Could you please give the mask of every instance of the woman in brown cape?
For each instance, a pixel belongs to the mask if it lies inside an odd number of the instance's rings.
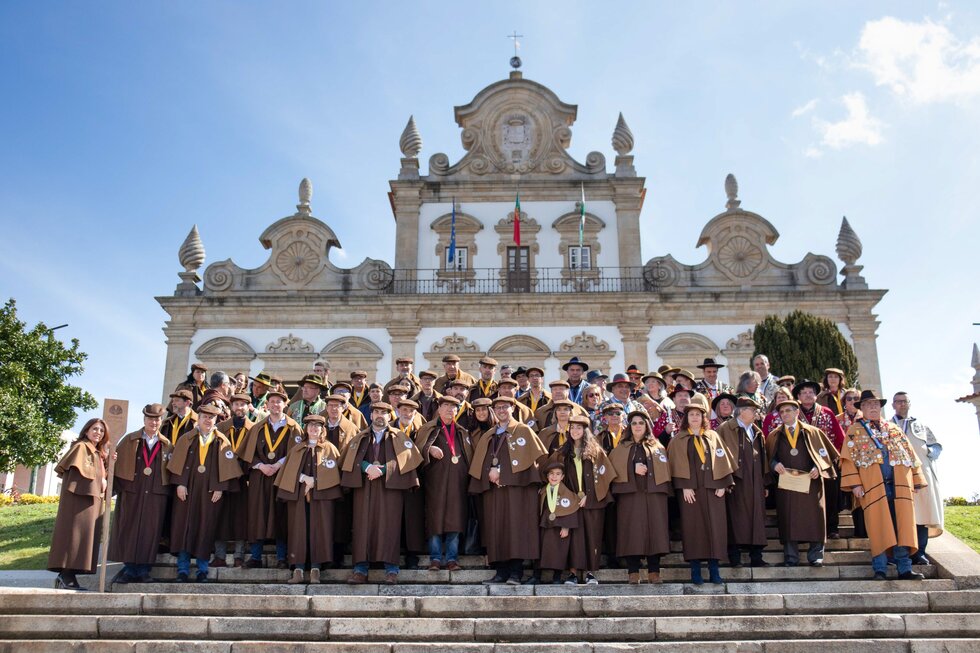
[[[606,507],[613,502],[609,487],[616,475],[605,452],[589,428],[590,418],[582,416],[575,416],[570,419],[569,438],[552,456],[552,460],[559,460],[563,465],[565,486],[576,494],[581,516],[582,525],[571,542],[572,558],[577,561],[584,560],[584,564],[578,570],[584,572],[584,578],[569,577],[566,583],[573,584],[580,582],[592,585],[598,584],[595,572],[599,569],[603,538]]]
[[[653,434],[646,413],[634,411],[628,415],[627,424],[628,431],[608,456],[616,477],[610,488],[616,499],[617,534],[616,543],[616,556],[626,559],[629,584],[639,584],[641,558],[646,557],[649,583],[661,583],[659,559],[670,551],[667,497],[673,493],[666,449]]]
[[[105,464],[109,439],[108,427],[102,419],[94,418],[85,423],[78,438],[72,443],[68,451],[55,468],[55,472],[62,480],[60,498],[48,561],[48,569],[57,572],[56,588],[82,590],[75,575],[93,573],[97,565],[98,551],[102,527],[103,504],[107,481]]]
[[[288,528],[287,543],[287,560],[294,568],[289,584],[304,583],[304,571],[308,572],[307,580],[311,583],[320,583],[320,570],[334,562],[334,509],[336,500],[341,498],[339,452],[335,446],[325,438],[325,418],[320,415],[307,415],[304,420],[306,438],[291,449],[275,479],[278,500],[286,503]]]
[[[678,431],[668,448],[672,480],[675,488],[683,492],[679,505],[684,558],[690,563],[692,582],[697,585],[703,584],[701,566],[702,560],[707,560],[711,583],[722,584],[719,568],[719,560],[727,555],[727,525],[726,492],[733,484],[732,454],[716,432],[708,429],[709,408],[705,397],[697,392],[687,406]]]

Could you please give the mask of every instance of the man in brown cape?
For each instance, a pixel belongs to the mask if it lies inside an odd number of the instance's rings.
[[[799,564],[798,542],[809,542],[807,558],[811,566],[822,567],[826,535],[826,519],[824,503],[824,479],[835,473],[834,468],[838,455],[829,439],[819,428],[804,423],[799,419],[800,405],[796,400],[782,399],[775,405],[783,425],[767,434],[766,449],[771,469],[778,477],[788,474],[809,477],[809,491],[804,493],[778,487],[777,482],[776,501],[779,536],[784,548],[784,561],[781,566],[793,567]]]
[[[458,561],[459,539],[466,528],[468,508],[467,491],[469,480],[468,470],[473,457],[472,439],[467,430],[455,423],[454,418],[460,402],[453,397],[439,397],[437,418],[425,424],[416,436],[416,443],[421,453],[423,461],[419,471],[425,496],[425,534],[429,541],[430,571],[441,570],[444,560],[446,569],[456,571],[461,568]],[[442,552],[445,544],[445,558]]]
[[[441,359],[444,366],[445,374],[436,379],[434,386],[435,390],[441,393],[445,393],[446,386],[451,382],[458,380],[464,383],[467,387],[471,387],[476,383],[476,379],[467,372],[460,370],[459,366],[461,361],[460,357],[454,354],[450,354]]]
[[[424,422],[428,422],[435,418],[437,410],[437,400],[442,395],[434,390],[434,382],[437,377],[437,373],[427,370],[419,373],[420,388],[417,393],[410,398],[419,404],[419,412]]]
[[[419,564],[420,555],[425,553],[428,549],[425,533],[425,496],[419,488],[404,492],[402,539],[402,546],[406,553],[406,568],[416,568]],[[391,426],[403,433],[409,439],[415,442],[418,432],[424,424],[417,410],[419,404],[405,397],[409,389],[407,386],[392,386],[389,393],[394,402],[396,417]]]
[[[194,431],[181,437],[175,445],[172,456],[167,466],[171,484],[177,487],[171,522],[171,550],[177,557],[177,582],[188,582],[191,554],[196,558],[198,570],[196,580],[206,583],[208,574],[208,560],[213,549],[223,493],[232,488],[231,482],[242,474],[228,439],[213,428],[220,409],[208,404],[200,407],[198,424]]]
[[[338,382],[331,387],[331,394],[344,398],[344,404],[341,409],[341,414],[354,425],[357,432],[367,428],[368,424],[360,410],[351,405],[352,385],[347,382]]]
[[[498,383],[493,379],[498,365],[496,360],[490,357],[483,357],[479,362],[480,377],[472,386],[469,397],[470,401],[480,398],[485,398],[492,399],[496,396]],[[515,380],[514,385],[518,385]]]
[[[230,401],[232,414],[231,418],[220,423],[215,427],[229,440],[244,475],[231,482],[235,487],[235,491],[226,494],[222,501],[214,556],[210,566],[219,567],[226,567],[227,541],[234,541],[234,567],[244,566],[245,542],[247,538],[247,514],[248,510],[247,479],[248,468],[239,457],[248,433],[254,424],[248,417],[250,398],[248,394],[233,394]]]
[[[198,417],[196,412],[190,407],[194,397],[189,389],[181,388],[170,395],[171,412],[162,423],[159,433],[174,445],[181,435],[194,430]]]
[[[495,576],[487,583],[521,584],[524,561],[538,559],[540,551],[539,539],[535,537],[538,527],[538,489],[542,481],[536,461],[547,453],[533,430],[513,418],[515,399],[498,396],[493,402],[493,411],[499,424],[478,438],[470,467],[470,493],[483,495],[483,523],[481,529],[486,546],[488,563],[496,569]]]
[[[887,401],[878,397],[873,390],[863,390],[860,399],[860,407],[863,418],[849,428],[841,459],[842,478],[841,487],[852,492],[863,508],[870,544],[875,580],[886,579],[888,553],[894,557],[900,580],[923,580],[923,575],[912,570],[911,553],[917,552],[917,538],[913,494],[927,484],[920,470],[922,465],[906,435],[897,425],[882,419],[880,410]]]
[[[156,559],[167,516],[171,491],[166,465],[173,448],[169,440],[160,435],[159,430],[165,409],[161,404],[155,403],[143,407],[144,427],[123,437],[116,448],[117,458],[114,469],[114,491],[118,493],[108,556],[109,560],[124,562],[123,569],[114,581],[119,583],[140,582],[154,582],[149,573]]]
[[[765,525],[768,467],[764,438],[758,419],[759,406],[751,397],[741,397],[737,399],[735,418],[723,422],[716,431],[733,456],[734,485],[727,497],[728,535],[729,539],[728,556],[732,567],[741,567],[742,550],[749,550],[751,567],[769,567],[763,559],[763,551],[767,542]]]
[[[555,402],[557,401],[569,399],[569,382],[562,380],[551,381],[549,385],[551,392],[551,402],[539,407],[533,416],[533,424],[532,428],[539,433],[544,429],[554,423],[555,419],[554,414]],[[572,411],[572,415],[578,415],[589,416],[586,410],[579,405],[573,402],[574,406]]]
[[[400,537],[405,491],[420,486],[416,470],[422,460],[420,453],[412,440],[389,424],[392,407],[384,402],[376,402],[371,409],[372,427],[360,432],[348,445],[343,457],[341,486],[353,489],[354,522],[353,528],[352,558],[355,563],[348,584],[363,584],[367,582],[368,570],[371,562],[379,561],[384,563],[386,584],[397,584],[400,554]]]
[[[531,419],[525,422],[534,429],[535,425],[531,421],[538,409],[548,404],[551,400],[551,393],[543,389],[543,384],[544,370],[538,367],[533,366],[526,369],[525,376],[528,381],[528,389],[522,392],[520,390],[520,385],[515,392],[515,396],[519,395],[518,402],[528,407],[531,413]],[[517,374],[515,374],[515,378],[519,383],[520,367]]]
[[[322,415],[325,419],[325,433],[324,438],[332,444],[338,451],[343,452],[349,442],[355,438],[359,431],[355,424],[343,415],[343,410],[347,405],[347,396],[340,394],[332,394],[325,397],[326,407]],[[334,548],[333,567],[341,567],[345,550],[351,541],[352,531],[352,517],[353,507],[352,496],[350,492],[345,492],[343,497],[334,502],[333,510],[334,518],[333,532],[335,543]],[[361,412],[355,411],[359,416]]]
[[[401,357],[396,360],[396,367],[399,373],[384,385],[382,393],[382,401],[396,405],[389,398],[388,393],[390,388],[397,385],[401,385],[408,386],[407,398],[411,398],[415,393],[419,392],[421,385],[420,377],[413,374],[414,359],[407,357]]]
[[[287,521],[285,511],[277,504],[274,484],[275,476],[284,464],[286,455],[291,448],[302,441],[302,431],[299,425],[284,413],[285,403],[288,398],[284,391],[272,390],[266,396],[266,407],[270,414],[251,427],[238,456],[248,466],[248,509],[247,532],[251,545],[251,557],[245,564],[246,568],[262,567],[262,550],[266,539],[276,540],[277,569],[287,569],[286,554]]]

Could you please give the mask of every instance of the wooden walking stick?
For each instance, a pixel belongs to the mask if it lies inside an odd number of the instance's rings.
[[[106,581],[108,548],[112,513],[112,497],[116,448],[115,443],[125,435],[127,430],[128,406],[128,400],[105,399],[104,404],[104,414],[103,418],[109,429],[110,439],[108,448],[107,471],[107,485],[105,494],[99,562],[98,591],[104,593]]]

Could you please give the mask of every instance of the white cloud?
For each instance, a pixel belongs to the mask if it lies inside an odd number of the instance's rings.
[[[883,123],[871,115],[864,96],[859,91],[842,96],[841,100],[847,111],[847,115],[839,121],[830,122],[817,118],[813,118],[813,127],[821,137],[820,146],[835,150],[839,150],[856,145],[874,146],[883,142],[882,129]],[[822,155],[823,151],[815,146],[811,146],[803,153],[810,158],[816,158]]]
[[[792,111],[792,117],[796,118],[802,116],[811,111],[815,108],[818,102],[817,98],[814,98],[804,104],[796,108]]]
[[[868,71],[873,75],[876,85],[887,87],[897,95],[918,103],[928,103],[963,100],[980,95],[980,36],[965,42],[958,39],[945,24],[936,23],[927,18],[920,22],[908,22],[891,17],[865,23],[859,42],[855,65]]]
[[[823,151],[819,148],[812,145],[807,147],[804,151],[804,156],[808,158],[819,158],[823,156]]]

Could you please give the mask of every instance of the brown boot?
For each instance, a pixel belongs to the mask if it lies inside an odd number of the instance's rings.
[[[659,572],[648,572],[648,582],[651,584],[662,584],[662,580]]]
[[[318,584],[321,582],[320,573],[320,569],[317,567],[313,567],[309,573],[309,583],[314,584]]]
[[[630,572],[628,575],[628,583],[632,585],[638,585],[640,582],[640,574],[637,572]]]
[[[347,584],[356,585],[365,584],[367,581],[367,575],[357,572],[353,572],[347,581]]]
[[[304,583],[304,574],[303,570],[299,567],[294,569],[292,577],[286,582],[289,584],[300,584]]]

